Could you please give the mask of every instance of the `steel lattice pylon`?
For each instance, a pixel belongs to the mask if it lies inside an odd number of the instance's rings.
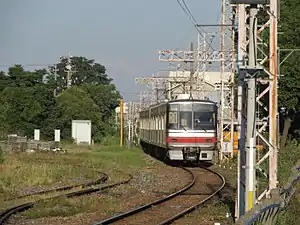
[[[257,106],[266,111],[268,115],[264,118],[257,118],[256,123],[258,125],[255,131],[255,137],[263,141],[268,148],[267,153],[263,156],[258,158],[254,166],[255,168],[259,168],[260,164],[269,159],[269,184],[267,189],[259,195],[261,196],[255,195],[256,202],[261,199],[273,189],[277,188],[277,173],[278,131],[277,110],[278,106],[277,99],[278,70],[277,47],[277,36],[278,4],[278,0],[270,0],[270,5],[259,5],[260,10],[265,12],[268,18],[267,21],[262,21],[258,15],[257,19],[260,26],[257,30],[257,61],[260,66],[262,66],[265,75],[256,80],[265,85],[264,90],[257,94],[256,98]],[[249,17],[248,5],[241,4],[237,6],[238,16],[238,63],[240,66],[245,64],[248,58],[247,51],[247,47],[249,44],[249,26],[247,21]],[[246,208],[245,193],[246,188],[250,185],[245,178],[246,153],[245,150],[240,149],[239,153],[238,180],[238,200],[237,204],[238,208],[238,217],[244,214]],[[241,134],[242,127],[246,118],[242,113],[244,103],[242,97],[243,88],[244,84],[242,75],[239,76],[238,99],[238,117],[239,125],[238,129],[239,133],[239,139],[244,138]],[[269,94],[269,107],[265,106],[261,100],[266,94]],[[268,33],[269,39],[268,44],[265,43],[262,36]],[[263,136],[263,131],[268,127],[269,129],[269,137]]]

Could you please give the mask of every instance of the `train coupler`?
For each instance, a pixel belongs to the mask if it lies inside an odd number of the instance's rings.
[[[195,148],[191,147],[186,147],[188,148],[184,148],[183,151],[184,159],[188,161],[198,161],[200,156],[200,151],[199,149],[194,147]]]

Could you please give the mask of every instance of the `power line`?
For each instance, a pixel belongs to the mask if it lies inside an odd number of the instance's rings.
[[[192,19],[195,24],[197,24],[195,17],[194,17],[189,8],[184,0],[182,0],[183,5],[184,3],[185,8],[183,7],[179,0],[177,0],[178,3],[183,10],[188,16],[191,20]]]
[[[191,11],[188,6],[184,0],[180,0],[183,2],[184,6],[181,4],[179,0],[177,0],[177,2],[181,8],[191,21],[195,28],[198,32],[201,37],[205,39],[205,38],[201,32],[205,32],[201,27],[200,29],[198,25],[197,27],[197,22],[195,18],[191,12]],[[207,42],[208,46],[214,51],[215,51],[215,49],[211,44]]]

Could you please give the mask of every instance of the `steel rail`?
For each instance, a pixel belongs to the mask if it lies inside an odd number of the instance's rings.
[[[94,225],[102,225],[109,224],[114,222],[119,221],[130,216],[146,210],[154,206],[158,205],[171,199],[177,196],[191,188],[195,183],[196,179],[196,178],[191,170],[188,169],[183,167],[179,167],[182,169],[186,171],[192,176],[192,180],[189,184],[177,191],[163,198],[162,198],[150,203],[131,210],[117,215],[93,224]]]
[[[129,183],[130,181],[133,177],[131,174],[127,174],[128,178],[124,180],[110,184],[100,187],[93,187],[82,190],[72,192],[55,196],[47,198],[45,198],[32,202],[24,203],[7,209],[0,213],[0,225],[3,225],[10,217],[11,216],[17,213],[25,211],[33,207],[35,203],[36,203],[40,201],[48,199],[52,199],[60,197],[68,197],[66,198],[76,197],[93,193],[106,190],[123,184]],[[92,182],[90,182],[91,186],[93,186]]]
[[[101,176],[97,179],[92,181],[76,184],[64,186],[49,189],[23,195],[11,198],[8,198],[3,201],[10,201],[27,197],[37,195],[45,194],[53,192],[58,192],[70,190],[77,187],[81,187],[84,188],[89,187],[94,185],[98,185],[106,183],[108,181],[109,177],[106,173],[100,172],[99,173],[103,175]]]
[[[104,225],[113,223],[121,220],[146,210],[152,207],[168,201],[179,195],[182,195],[188,190],[195,184],[196,178],[192,171],[186,168],[182,167],[179,167],[189,172],[192,176],[192,182],[191,182],[183,188],[176,192],[171,194],[166,197],[160,199],[150,203],[123,213],[95,223],[92,225]],[[217,194],[224,188],[225,184],[226,184],[225,179],[222,175],[210,169],[203,167],[199,167],[217,175],[221,180],[222,183],[218,189],[203,200],[192,206],[161,222],[157,225],[162,225],[169,224],[189,213],[196,209],[201,205],[206,202]]]
[[[225,186],[226,182],[224,177],[220,174],[215,171],[212,170],[207,168],[201,167],[201,168],[205,169],[210,172],[215,174],[222,180],[222,184],[221,185],[215,192],[211,194],[207,197],[196,204],[184,210],[169,218],[163,221],[156,225],[166,225],[170,224],[175,221],[189,213],[195,210],[199,207],[205,203],[220,192]]]

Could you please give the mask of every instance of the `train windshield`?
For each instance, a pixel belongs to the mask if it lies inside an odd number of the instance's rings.
[[[169,105],[169,129],[182,130],[210,130],[215,129],[215,125],[216,115],[215,109],[213,105],[204,104],[202,103],[189,102],[184,104],[173,104]]]

